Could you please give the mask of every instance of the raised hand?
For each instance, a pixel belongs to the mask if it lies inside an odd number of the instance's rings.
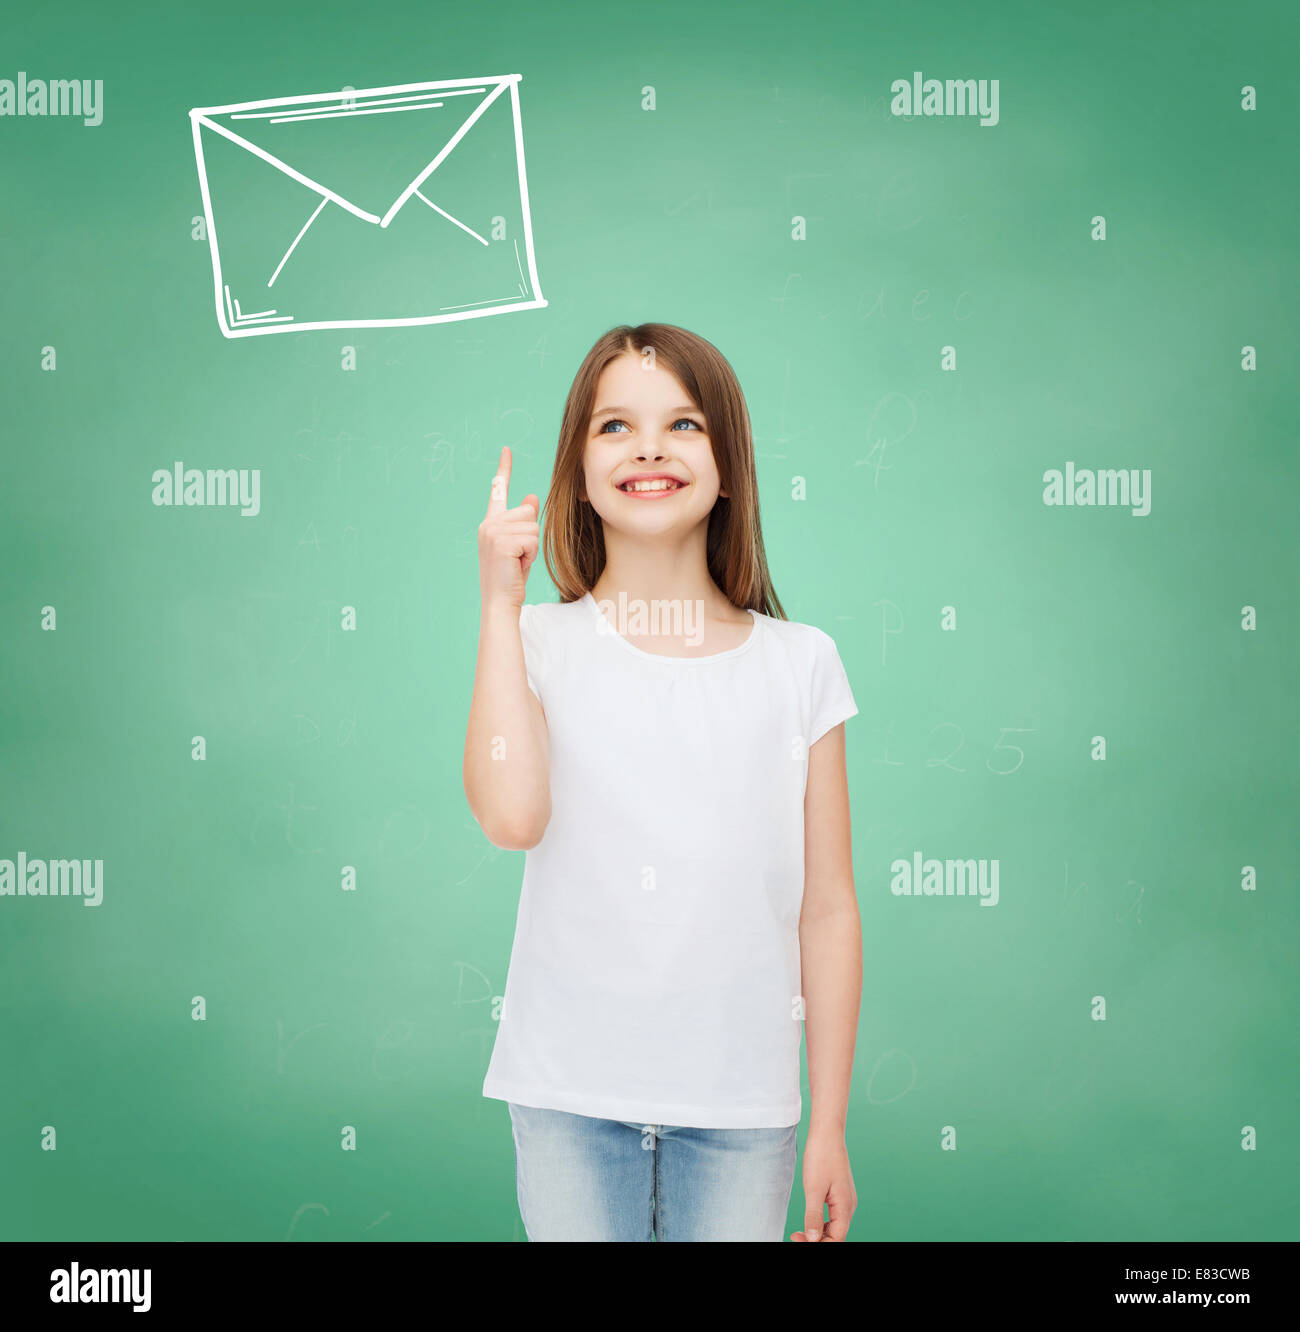
[[[519,608],[524,605],[526,581],[539,550],[538,496],[529,493],[516,508],[507,508],[507,496],[512,464],[511,449],[503,446],[496,475],[493,480],[486,514],[478,529],[481,597],[484,609],[495,604],[510,605]]]

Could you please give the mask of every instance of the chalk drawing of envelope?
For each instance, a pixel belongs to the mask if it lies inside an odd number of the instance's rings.
[[[316,329],[431,324],[544,307],[534,253],[518,95],[519,73],[289,97],[194,109],[189,113],[212,262],[218,324],[227,338]]]

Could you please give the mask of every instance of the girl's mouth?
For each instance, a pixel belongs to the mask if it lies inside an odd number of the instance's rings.
[[[615,487],[623,493],[639,499],[660,499],[673,494],[686,487],[686,483],[671,477],[662,476],[651,478],[633,478]]]

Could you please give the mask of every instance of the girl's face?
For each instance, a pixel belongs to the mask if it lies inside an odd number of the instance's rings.
[[[648,367],[637,354],[626,353],[610,363],[599,377],[584,453],[585,496],[605,524],[621,532],[644,536],[685,534],[707,519],[720,493],[720,481],[704,416],[671,371]]]

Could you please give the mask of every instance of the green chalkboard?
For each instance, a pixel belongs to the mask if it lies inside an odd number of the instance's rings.
[[[1297,8],[1289,3],[1045,6],[1038,4],[456,5],[232,2],[215,9],[75,3],[0,19],[4,412],[0,601],[0,875],[63,859],[100,865],[102,898],[0,894],[0,1239],[522,1240],[507,1108],[481,1096],[525,858],[489,845],[466,806],[460,771],[477,636],[476,532],[501,446],[514,450],[513,495],[546,494],[564,396],[587,348],[612,325],[662,320],[709,338],[735,367],[752,415],[768,563],[786,613],[834,636],[861,710],[846,728],[865,977],[848,1137],[861,1202],[851,1239],[1296,1239],[1297,646]],[[434,95],[495,97],[419,193],[405,195],[425,147],[402,114],[325,120],[330,98]],[[896,892],[916,858],[997,862],[998,902]],[[539,564],[529,600],[555,599]]]

